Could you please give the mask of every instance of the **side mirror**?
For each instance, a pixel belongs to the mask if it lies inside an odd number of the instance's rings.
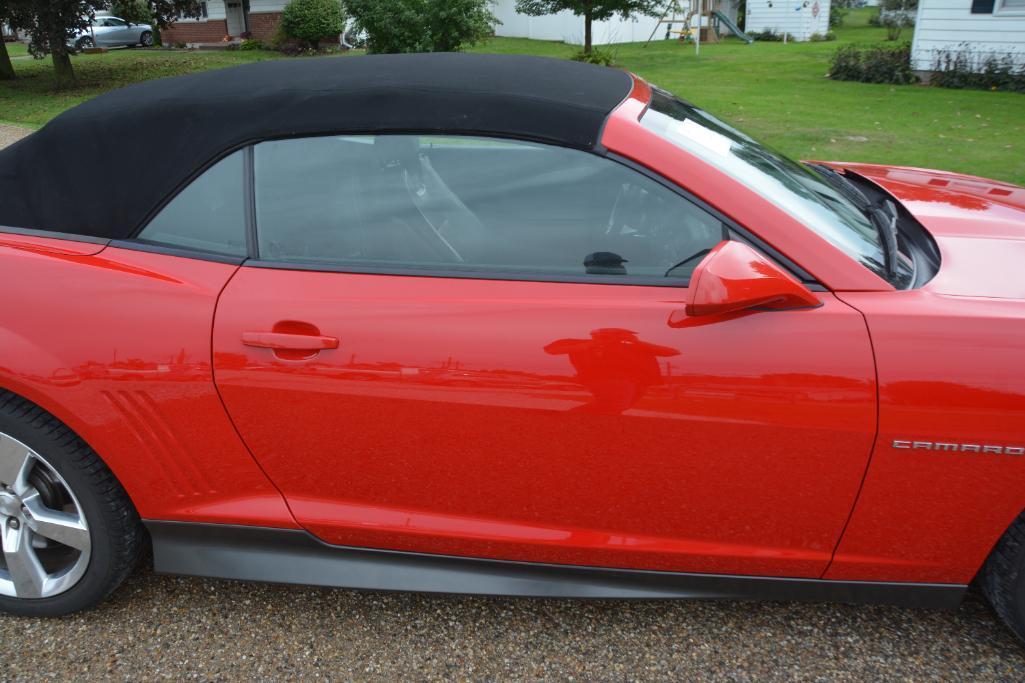
[[[694,270],[690,282],[686,312],[688,316],[720,314],[755,308],[770,309],[814,308],[823,305],[804,285],[746,244],[736,241],[723,241],[713,248]]]

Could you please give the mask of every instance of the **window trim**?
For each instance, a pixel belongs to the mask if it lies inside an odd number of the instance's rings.
[[[110,241],[108,246],[124,249],[193,259],[235,265],[241,265],[247,260],[247,256],[238,256],[183,247],[179,247],[133,238],[129,240],[121,240],[115,239]]]
[[[256,145],[247,145],[243,150],[243,188],[244,198],[245,244],[247,258],[258,258],[259,244],[256,221],[255,167],[254,159],[255,155],[254,149]]]
[[[997,0],[996,5],[994,8],[993,15],[998,16],[1021,16],[1025,15],[1025,6],[1019,7],[1013,7],[1009,8],[1006,6],[1007,0]]]
[[[0,233],[29,236],[68,241],[94,244],[106,246],[112,241],[110,238],[105,238],[73,233],[67,233],[58,231],[39,229],[13,227],[0,225]]]
[[[431,277],[453,279],[551,283],[684,288],[689,286],[690,278],[646,278],[642,276],[632,276],[589,274],[566,274],[531,272],[505,272],[486,267],[467,266],[460,269],[423,266],[400,267],[367,265],[363,262],[328,264],[298,261],[281,261],[258,259],[248,259],[243,265],[249,267],[270,269],[364,275],[380,275],[402,277]]]

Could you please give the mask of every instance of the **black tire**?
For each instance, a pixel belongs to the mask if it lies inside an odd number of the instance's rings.
[[[140,35],[140,39],[139,44],[143,47],[151,47],[153,43],[153,37],[152,32],[146,31]]]
[[[87,568],[77,583],[57,595],[35,599],[0,596],[0,610],[26,616],[57,616],[93,607],[110,595],[135,568],[146,546],[147,538],[136,510],[116,477],[94,451],[72,431],[55,417],[34,404],[12,393],[0,390],[0,432],[16,439],[36,452],[60,475],[77,500],[88,526],[91,548]]]
[[[1025,643],[1025,513],[1022,513],[1010,526],[994,549],[980,573],[979,584],[982,591],[999,617],[1021,641]]]
[[[78,52],[95,47],[95,43],[92,38],[88,37],[83,37],[77,41],[76,45],[76,49]]]

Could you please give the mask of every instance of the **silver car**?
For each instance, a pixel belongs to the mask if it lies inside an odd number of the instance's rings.
[[[78,51],[94,47],[131,46],[140,45],[147,48],[153,44],[153,30],[151,26],[146,24],[132,24],[118,17],[105,15],[95,17],[89,28],[79,33],[69,42],[69,46]]]

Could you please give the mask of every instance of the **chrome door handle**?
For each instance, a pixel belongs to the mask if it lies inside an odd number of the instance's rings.
[[[246,346],[279,350],[313,351],[317,350],[338,349],[340,339],[330,336],[272,332],[247,331],[242,333],[242,342]]]

